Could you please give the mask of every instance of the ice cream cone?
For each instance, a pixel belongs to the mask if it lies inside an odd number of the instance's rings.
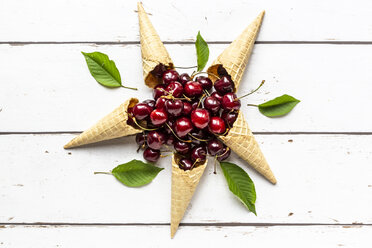
[[[171,237],[173,238],[188,206],[196,188],[205,169],[207,164],[207,161],[195,167],[191,170],[186,171],[179,168],[177,162],[177,158],[174,154],[172,157],[172,175],[171,210]]]
[[[249,59],[256,39],[262,22],[263,18],[265,12],[263,10],[259,15],[240,35],[237,39],[230,44],[218,57],[207,70],[210,73],[209,76],[214,82],[218,78],[212,75],[222,76],[220,66],[222,66],[231,77],[232,80],[235,84],[235,89],[237,90],[240,84],[246,66]]]
[[[139,102],[136,98],[131,98],[122,104],[112,112],[106,116],[89,129],[85,131],[76,137],[63,147],[66,149],[84,145],[97,142],[126,136],[131,135],[142,132],[142,130],[133,127],[127,124],[128,116],[127,111],[128,107],[132,107]]]
[[[245,120],[243,115],[241,111],[239,111],[238,117],[233,126],[229,131],[226,136],[220,136],[220,139],[238,155],[247,162],[256,170],[271,182],[271,183],[276,184],[276,179],[267,162],[262,152],[249,127],[247,122]]]
[[[142,56],[143,66],[143,74],[144,80],[146,85],[152,88],[160,83],[159,79],[151,73],[157,65],[162,64],[169,68],[173,68],[173,63],[165,47],[160,38],[149,19],[147,14],[144,9],[141,3],[139,1],[138,6],[138,12],[140,31],[141,52]]]

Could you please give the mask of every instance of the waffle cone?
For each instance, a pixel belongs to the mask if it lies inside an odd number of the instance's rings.
[[[128,107],[133,107],[139,101],[135,98],[131,98],[122,104],[112,112],[106,116],[98,122],[93,126],[76,137],[63,147],[66,149],[84,145],[97,142],[126,136],[142,132],[140,129],[136,129],[131,126],[127,124],[128,116],[127,111]]]
[[[172,179],[171,202],[171,237],[173,238],[188,206],[198,184],[207,164],[207,161],[195,167],[191,170],[187,171],[180,169],[176,161],[177,159],[174,154],[172,157]]]
[[[237,39],[232,42],[218,57],[207,70],[210,73],[209,76],[214,82],[218,78],[212,75],[222,75],[218,71],[218,69],[221,65],[231,77],[232,80],[235,84],[235,89],[237,90],[240,84],[246,66],[249,59],[256,39],[262,22],[263,18],[265,12],[263,10],[259,15],[240,35]]]
[[[143,68],[143,75],[145,83],[149,87],[153,88],[161,82],[151,73],[157,65],[162,64],[169,68],[173,68],[173,63],[165,47],[160,38],[149,19],[147,14],[144,9],[141,3],[139,1],[138,6],[138,12],[140,32],[141,52],[142,56]]]
[[[245,120],[243,115],[240,110],[237,119],[227,135],[225,136],[220,136],[220,139],[238,155],[247,162],[256,170],[271,182],[271,183],[276,184],[276,179],[267,162],[262,152],[249,127],[247,122]]]

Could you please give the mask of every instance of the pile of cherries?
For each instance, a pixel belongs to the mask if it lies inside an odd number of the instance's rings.
[[[230,148],[226,147],[217,137],[221,135],[226,135],[237,118],[240,107],[240,101],[234,93],[234,83],[228,75],[222,76],[213,84],[210,78],[203,76],[198,76],[194,80],[186,73],[180,74],[175,70],[171,69],[167,69],[161,64],[156,67],[152,73],[161,83],[156,86],[153,91],[153,99],[146,100],[141,103],[136,104],[133,108],[128,108],[128,123],[137,128],[142,128],[143,132],[136,135],[136,141],[140,148],[144,148],[143,157],[150,162],[156,162],[161,156],[161,150],[163,146],[169,149],[173,148],[178,155],[180,168],[184,170],[190,170],[199,163],[203,163],[206,159],[207,154],[213,156],[220,161],[227,159],[230,155]]]

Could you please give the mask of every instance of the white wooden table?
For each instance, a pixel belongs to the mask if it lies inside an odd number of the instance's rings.
[[[64,150],[61,146],[132,95],[144,100],[152,93],[143,83],[141,65],[136,1],[112,0],[51,1],[43,0],[0,1],[0,247],[176,247],[198,247],[202,244],[209,247],[229,247],[233,244],[248,247],[372,247],[372,120],[370,108],[372,104],[372,3],[366,0],[344,1],[331,0],[321,1],[262,0],[198,1],[144,1],[144,8],[152,14],[151,19],[176,64],[180,66],[195,65],[194,39],[199,29],[210,46],[210,62],[242,31],[261,10],[266,9],[266,15],[239,93],[250,92],[263,78],[267,82],[260,92],[246,99],[244,103],[259,103],[286,93],[303,100],[287,117],[273,120],[260,115],[256,109],[243,105],[243,110],[279,183],[274,187],[250,168],[244,166],[255,183],[257,191],[257,217],[247,211],[231,194],[220,171],[215,175],[210,164],[191,203],[181,226],[174,239],[170,240],[170,159],[164,159],[158,164],[166,168],[151,184],[140,189],[127,188],[110,176],[93,175],[93,171],[107,171],[119,164],[134,158],[142,159],[142,155],[135,153],[134,137],[130,137],[74,150]],[[115,60],[125,82],[140,89],[136,92],[124,89],[110,90],[99,86],[89,74],[81,51],[89,52],[97,50],[106,53]],[[232,154],[232,161],[244,165],[243,161]]]

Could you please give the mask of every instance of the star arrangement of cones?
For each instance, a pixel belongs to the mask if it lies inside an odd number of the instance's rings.
[[[173,83],[173,88],[164,84],[166,80],[173,82],[171,77],[175,75],[175,67],[164,45],[149,19],[141,3],[138,3],[138,11],[144,83],[153,90],[156,101],[141,103],[135,98],[130,98],[121,105],[90,128],[76,137],[64,146],[65,149],[136,134],[136,140],[140,147],[147,147],[143,157],[150,162],[155,162],[159,158],[161,145],[174,145],[176,152],[172,154],[171,223],[171,238],[175,234],[207,165],[206,153],[212,154],[216,160],[221,161],[221,167],[230,189],[251,211],[255,213],[254,205],[256,196],[253,183],[245,172],[234,164],[223,162],[230,154],[230,149],[238,155],[274,185],[277,181],[269,166],[242,113],[239,109],[241,101],[234,94],[239,88],[247,63],[249,59],[263,19],[264,12],[260,13],[256,19],[224,50],[206,71],[207,77],[198,77],[195,81],[204,80],[205,85],[210,84],[207,89],[200,83],[192,81],[197,74],[202,72],[194,73],[190,76],[182,74],[185,78],[177,74],[175,80],[182,82],[183,91],[176,94],[177,88],[181,83]],[[137,160],[118,166],[111,172],[114,176],[128,186],[140,186],[148,183],[162,170],[157,167]],[[114,62],[108,59],[107,55],[99,53],[87,54],[83,53],[91,73],[100,84],[109,87],[121,87],[121,82]],[[208,91],[213,85],[218,90],[217,84],[221,84],[222,89],[227,90],[229,97],[233,97],[232,101],[222,104],[225,112],[224,119],[214,115],[221,115],[220,107],[216,112],[199,108],[201,103],[207,96],[211,97]],[[283,116],[283,103],[286,107],[288,112],[298,103],[297,99],[282,99],[283,95],[279,100],[275,99],[258,106],[261,112],[268,116],[277,114]],[[188,121],[180,117],[171,124],[164,116],[172,116],[175,120],[177,116],[186,115],[189,110],[192,119],[191,128],[188,129]],[[162,128],[173,138],[172,143],[154,130]],[[190,130],[200,128],[199,132],[209,132],[208,140]],[[113,74],[108,77],[96,71],[99,65],[103,66],[104,72]],[[232,184],[241,184],[242,191],[236,192]],[[226,100],[220,91],[216,91],[221,97],[220,101]],[[141,171],[140,175],[135,175],[133,171]],[[183,104],[180,112],[177,104]],[[198,87],[202,87],[202,91],[198,93]],[[229,85],[225,82],[232,82],[229,89]],[[218,148],[221,141],[224,145]],[[171,78],[166,79],[165,73]],[[224,128],[220,126],[221,119]],[[207,147],[203,149],[204,142]]]

